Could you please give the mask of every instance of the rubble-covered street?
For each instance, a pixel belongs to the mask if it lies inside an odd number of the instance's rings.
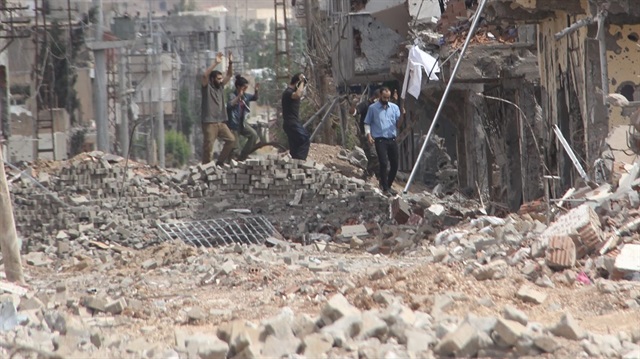
[[[0,314],[2,357],[117,358],[182,358],[335,357],[367,358],[438,357],[587,357],[636,358],[640,355],[640,287],[638,188],[638,164],[622,172],[618,189],[579,190],[549,211],[537,202],[522,206],[520,213],[498,218],[459,193],[438,197],[422,191],[391,199],[381,196],[373,184],[338,173],[358,172],[341,154],[323,155],[323,162],[299,162],[276,156],[250,160],[223,169],[199,165],[184,171],[161,170],[94,151],[64,162],[39,162],[20,169],[6,168],[15,202],[16,221],[22,234],[27,288],[0,281],[3,299]],[[198,234],[196,223],[209,230],[229,230],[228,244],[209,242]],[[245,224],[258,217],[265,218],[270,234]],[[191,230],[169,238],[168,224]],[[556,221],[545,224],[548,214],[559,211]],[[220,219],[207,228],[205,219]]]

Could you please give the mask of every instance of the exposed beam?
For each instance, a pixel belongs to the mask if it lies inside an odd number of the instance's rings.
[[[562,39],[562,38],[575,32],[581,28],[592,24],[598,21],[598,17],[597,16],[595,20],[593,17],[588,17],[578,21],[570,26],[555,34],[555,39],[558,40]]]

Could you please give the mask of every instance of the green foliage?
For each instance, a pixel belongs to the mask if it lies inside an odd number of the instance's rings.
[[[187,162],[191,154],[191,150],[190,145],[187,139],[183,134],[173,130],[165,132],[165,145],[166,163],[168,167],[181,167]]]
[[[180,117],[182,122],[181,125],[181,131],[186,137],[190,137],[193,126],[196,122],[196,116],[193,112],[189,97],[189,91],[187,87],[183,86],[180,90],[178,96]]]

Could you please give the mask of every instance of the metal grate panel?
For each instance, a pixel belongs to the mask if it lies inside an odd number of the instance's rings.
[[[254,217],[245,217],[226,219],[215,219],[200,221],[172,223],[164,223],[159,225],[159,227],[165,237],[169,240],[179,239],[189,244],[206,247],[221,246],[238,243],[255,244],[262,245],[268,237],[275,236],[277,232],[271,223],[263,216],[256,216]]]

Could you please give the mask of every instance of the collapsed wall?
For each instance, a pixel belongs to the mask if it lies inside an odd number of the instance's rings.
[[[346,177],[312,161],[294,160],[275,156],[262,159],[251,159],[233,166],[218,167],[213,164],[193,166],[184,171],[174,172],[134,163],[126,167],[123,158],[98,152],[80,155],[54,168],[39,168],[38,180],[52,193],[45,193],[24,176],[19,176],[11,182],[11,191],[14,198],[17,229],[25,239],[26,247],[43,242],[61,230],[66,230],[73,239],[88,231],[100,230],[104,239],[120,242],[142,248],[145,242],[131,237],[157,237],[157,233],[150,233],[159,223],[165,221],[200,219],[223,214],[210,209],[221,204],[252,207],[262,200],[268,202],[262,211],[283,217],[285,210],[273,208],[273,202],[285,206],[300,206],[303,198],[310,203],[331,205],[349,198],[355,198],[347,211],[358,212],[370,210],[370,215],[376,212],[384,213],[388,205],[386,199],[376,195],[371,186],[362,180]],[[317,210],[329,215],[333,209],[321,207]]]

